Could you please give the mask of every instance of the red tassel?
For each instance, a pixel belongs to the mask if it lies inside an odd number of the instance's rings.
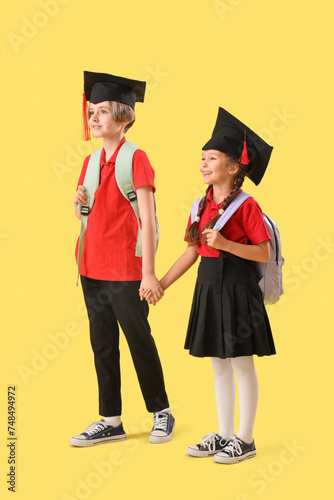
[[[87,102],[85,93],[83,93],[83,97],[82,120],[83,118],[82,130],[83,140],[87,141],[91,140],[90,129],[88,124],[87,113]]]
[[[247,147],[246,142],[246,129],[244,132],[244,144],[242,153],[239,159],[239,162],[243,165],[247,165],[250,163],[248,155]]]

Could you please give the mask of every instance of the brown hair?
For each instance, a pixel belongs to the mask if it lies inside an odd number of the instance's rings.
[[[118,102],[114,101],[109,101],[110,103],[112,113],[114,120],[118,123],[122,123],[130,121],[124,129],[124,132],[127,132],[134,123],[135,121],[135,113],[133,109],[129,106],[123,103]],[[87,117],[89,121],[90,115],[90,109],[88,106],[87,111]]]
[[[186,239],[190,246],[196,245],[200,240],[201,233],[199,229],[199,221],[202,216],[206,206],[207,202],[207,196],[209,191],[212,187],[212,185],[209,185],[204,196],[201,200],[199,206],[197,216],[195,220],[190,226],[186,235]],[[234,158],[230,156],[227,156],[228,163],[238,163],[239,168],[234,178],[234,186],[232,190],[228,196],[224,200],[221,209],[224,211],[240,189],[244,181],[246,173],[245,167],[241,164]],[[213,228],[215,224],[222,214],[218,212],[217,216],[210,220],[210,222],[203,227],[203,230]],[[206,240],[204,236],[203,241],[206,244]]]

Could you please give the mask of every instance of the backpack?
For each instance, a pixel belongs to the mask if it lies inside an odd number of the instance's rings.
[[[284,263],[284,258],[282,257],[280,236],[278,228],[275,222],[268,216],[264,214],[264,221],[269,234],[271,238],[270,242],[270,256],[269,261],[265,263],[259,262],[253,262],[259,286],[262,292],[264,304],[267,305],[275,304],[283,293],[282,267]],[[250,195],[242,191],[233,200],[228,206],[216,223],[212,229],[220,231],[231,217]],[[198,212],[198,208],[202,198],[200,198],[194,202],[191,211],[191,221],[193,224]],[[234,258],[235,256],[230,255]]]
[[[140,216],[136,192],[134,187],[132,161],[134,153],[139,148],[129,141],[125,141],[122,145],[117,155],[115,165],[115,176],[118,187],[123,196],[129,201],[136,216],[138,223],[138,229],[135,256],[142,257],[142,233],[140,225]],[[83,206],[78,204],[78,210],[81,214],[81,225],[78,249],[78,277],[80,268],[83,251],[85,234],[87,226],[87,219],[94,203],[94,194],[100,183],[100,159],[103,149],[103,147],[91,153],[83,184],[87,198],[87,203]],[[159,238],[159,226],[156,211],[155,196],[154,199],[156,228],[156,249],[158,248]],[[78,287],[78,279],[76,284]]]

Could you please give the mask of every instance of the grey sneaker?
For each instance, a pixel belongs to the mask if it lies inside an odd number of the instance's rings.
[[[229,438],[224,438],[218,434],[211,432],[211,433],[204,435],[201,443],[193,446],[188,447],[187,452],[190,455],[194,457],[208,457],[213,455],[221,451],[225,447],[228,442]]]
[[[127,437],[123,427],[122,423],[116,427],[109,425],[102,419],[102,420],[94,422],[88,426],[86,430],[82,433],[71,438],[70,443],[71,445],[84,447],[85,446],[92,446],[96,444],[100,444],[105,442],[123,440]]]
[[[218,463],[226,464],[230,464],[239,462],[245,459],[251,458],[256,455],[256,450],[254,440],[250,443],[245,442],[236,436],[234,436],[223,449],[221,452],[217,453],[214,457],[214,461]]]
[[[159,443],[166,442],[172,439],[173,435],[173,430],[175,426],[175,420],[170,412],[155,412],[153,418],[153,427],[149,436],[149,441],[152,443]]]

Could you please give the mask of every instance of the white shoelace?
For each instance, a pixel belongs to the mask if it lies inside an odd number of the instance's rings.
[[[162,413],[156,412],[158,413],[155,413],[153,418],[154,422],[153,426],[153,430],[158,430],[167,431],[168,418],[168,414],[166,413]]]
[[[234,436],[230,441],[224,448],[222,451],[227,454],[231,453],[232,457],[236,456],[235,455],[235,453],[240,456],[242,454],[242,450],[240,444],[240,442],[236,436]]]
[[[108,426],[107,424],[101,421],[95,421],[89,425],[85,431],[89,436],[90,436],[94,435],[103,430],[107,428]]]
[[[215,451],[216,447],[216,436],[215,432],[210,432],[212,433],[207,434],[202,437],[202,442],[203,446],[209,449],[209,451]]]

